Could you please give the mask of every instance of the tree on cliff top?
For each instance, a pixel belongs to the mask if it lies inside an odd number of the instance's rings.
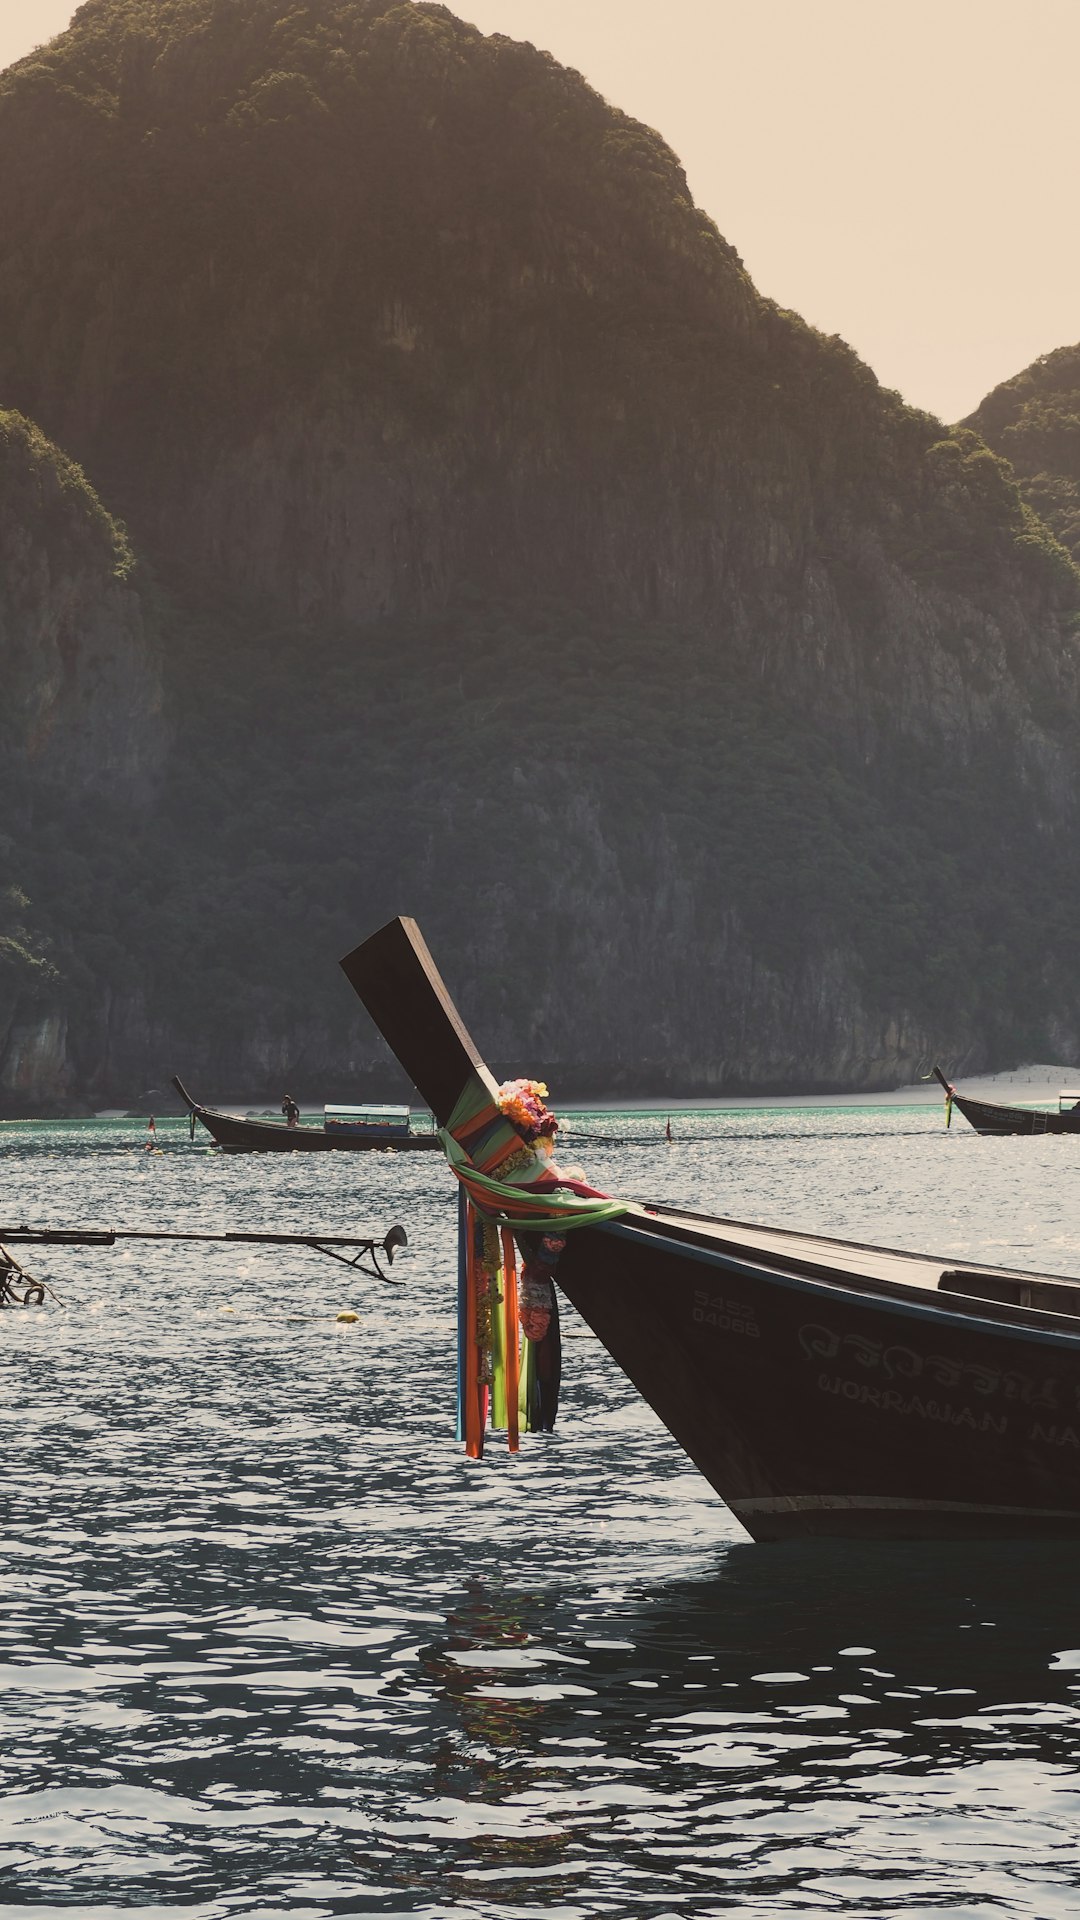
[[[1080,347],[1079,343],[1044,355],[1022,372],[992,390],[965,424],[979,432],[988,444],[1012,463],[1025,498],[1076,560],[1080,563]]]

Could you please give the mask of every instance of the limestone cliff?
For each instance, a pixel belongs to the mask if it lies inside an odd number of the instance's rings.
[[[60,900],[41,915],[19,887],[36,833],[67,836],[63,820],[105,793],[114,805],[149,804],[159,783],[161,686],[158,662],[133,576],[134,561],[123,529],[110,517],[80,470],[22,415],[0,412],[0,674],[4,719],[4,806],[0,824],[0,1100],[56,1103],[72,1090],[66,985],[49,954],[48,924],[62,934],[71,924]],[[110,913],[109,887],[102,885],[101,905]],[[111,863],[106,855],[98,866],[103,880]],[[84,887],[77,888],[81,906],[90,907]]]
[[[5,697],[5,756],[33,770],[38,779],[61,782],[76,793],[105,786],[127,790],[152,770],[159,745],[160,677],[139,594],[133,583],[134,559],[124,530],[107,512],[80,469],[20,414],[0,412],[0,665]]]
[[[759,299],[733,249],[694,206],[672,152],[544,54],[402,0],[309,0],[290,8],[257,0],[87,0],[69,32],[0,81],[0,385],[86,464],[161,566],[195,567],[254,604],[317,622],[422,616],[469,590],[524,599],[557,597],[603,620],[661,619],[709,636],[721,673],[745,667],[873,743],[879,707],[889,732],[943,733],[963,750],[1017,664],[1050,698],[1073,692],[1060,617],[1076,593],[1022,525],[1020,503],[987,462],[884,391],[850,351]]]
[[[734,249],[694,205],[671,150],[539,51],[465,26],[442,7],[364,0],[88,0],[65,35],[0,78],[0,388],[83,463],[165,585],[167,762],[158,806],[129,820],[123,884],[108,862],[118,823],[107,782],[75,817],[37,808],[19,878],[51,915],[67,987],[66,1071],[89,1098],[124,1098],[187,1066],[210,1091],[348,1091],[380,1057],[333,969],[338,952],[402,907],[425,920],[493,1055],[593,1087],[867,1086],[906,1076],[939,1048],[960,1065],[1080,1042],[1080,997],[1068,969],[1077,796],[1077,572],[988,446],[905,406],[846,347],[759,298]],[[82,873],[81,913],[97,873],[114,910],[91,975],[82,963],[66,868]]]

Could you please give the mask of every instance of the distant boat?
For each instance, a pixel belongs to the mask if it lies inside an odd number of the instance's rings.
[[[553,1229],[542,1218],[531,1236],[528,1218],[564,1208],[554,1280],[747,1531],[761,1540],[819,1536],[867,1539],[1025,1537],[1080,1538],[1080,1280],[908,1253],[698,1215],[673,1207],[578,1200],[582,1218],[570,1230],[557,1182],[486,1187],[468,1141],[492,1141],[504,1116],[495,1082],[459,1018],[414,921],[397,919],[343,960],[345,973],[444,1130],[461,1178],[492,1194],[486,1207],[525,1247]],[[571,1470],[563,1448],[558,1471]]]
[[[936,1064],[932,1071],[946,1093],[947,1125],[954,1106],[981,1135],[1013,1135],[1080,1134],[1080,1090],[1064,1089],[1058,1094],[1058,1112],[992,1103],[960,1094]]]
[[[193,1140],[197,1121],[202,1124],[225,1151],[309,1152],[334,1150],[359,1151],[379,1149],[405,1151],[430,1150],[440,1145],[430,1123],[424,1130],[415,1128],[409,1106],[325,1106],[322,1125],[287,1125],[284,1121],[258,1120],[206,1107],[195,1101],[177,1076],[171,1082],[188,1109]]]

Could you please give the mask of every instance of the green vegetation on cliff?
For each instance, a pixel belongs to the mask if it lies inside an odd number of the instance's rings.
[[[9,531],[19,523],[27,536],[48,547],[53,564],[70,564],[73,547],[78,546],[117,579],[127,579],[135,563],[124,527],[107,512],[79,466],[51,443],[36,425],[17,412],[0,410],[0,524]],[[4,571],[7,592],[13,591],[12,563]]]
[[[1080,344],[1052,351],[987,396],[967,423],[1013,465],[1026,501],[1053,532],[1076,561],[1080,562]]]
[[[32,422],[17,412],[0,410],[0,668],[4,697],[4,757],[7,776],[24,764],[74,787],[121,781],[132,766],[145,764],[155,745],[152,717],[157,700],[153,647],[145,629],[143,605],[136,588],[134,556],[124,527],[109,513],[79,466]]]
[[[38,937],[28,924],[30,901],[16,886],[0,887],[0,1007],[8,1013],[16,999],[28,997],[35,1002],[41,1002],[58,984],[59,975],[45,953],[41,951]]]

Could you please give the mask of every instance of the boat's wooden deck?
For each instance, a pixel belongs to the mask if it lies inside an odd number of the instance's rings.
[[[843,1241],[786,1229],[698,1215],[673,1209],[649,1206],[632,1208],[628,1220],[639,1214],[646,1221],[660,1222],[752,1257],[757,1251],[772,1265],[788,1263],[801,1272],[816,1267],[834,1274],[843,1273],[888,1285],[938,1291],[943,1276],[971,1275],[973,1281],[984,1275],[988,1281],[1060,1289],[1060,1297],[1053,1302],[1058,1312],[1076,1313],[1074,1301],[1080,1281],[1071,1277],[1010,1268],[992,1267],[955,1257],[943,1257]]]

